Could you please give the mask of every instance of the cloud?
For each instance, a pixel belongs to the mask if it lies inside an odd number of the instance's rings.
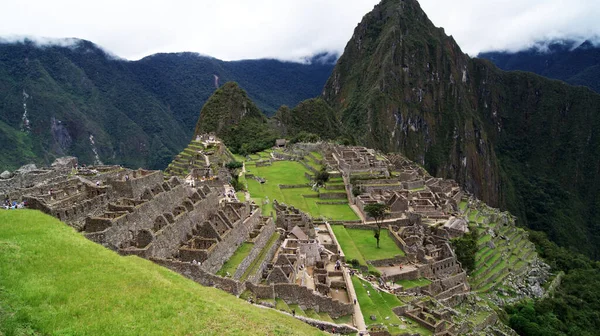
[[[498,50],[516,51],[531,47],[540,40],[561,39],[570,39],[579,40],[592,39],[596,40],[600,32],[600,1],[594,0],[493,0],[489,1],[473,0],[441,1],[435,0],[422,0],[421,5],[435,25],[444,27],[447,34],[452,34],[463,50],[471,55],[475,55],[481,51]]]
[[[379,0],[314,0],[292,1],[270,0],[196,0],[160,1],[156,0],[104,1],[57,0],[53,1],[32,0],[28,1],[4,0],[0,17],[0,36],[45,36],[49,38],[75,37],[89,40],[123,58],[138,59],[153,53],[191,51],[226,60],[262,58],[276,58],[286,60],[303,61],[306,57],[323,51],[342,52],[354,29],[363,16],[372,9]],[[453,1],[421,0],[421,4],[435,25],[444,27],[447,33],[453,35],[464,51],[473,55],[483,50],[498,49],[516,50],[532,45],[536,40],[555,37],[581,37],[597,36],[600,31],[600,1],[566,0],[457,0]]]

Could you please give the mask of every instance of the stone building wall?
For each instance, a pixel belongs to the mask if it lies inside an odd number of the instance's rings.
[[[244,273],[260,253],[274,233],[276,228],[273,220],[270,217],[262,229],[258,236],[254,239],[254,245],[248,256],[240,263],[233,277],[234,279],[239,280]]]
[[[253,283],[249,281],[248,281],[244,284],[246,284],[246,289],[253,293],[256,298],[259,299],[275,299],[275,294],[274,287],[271,285],[258,285]]]
[[[298,304],[303,309],[313,309],[318,312],[327,312],[332,318],[336,318],[351,314],[354,312],[354,308],[352,304],[346,304],[334,299],[317,294],[311,289],[294,284],[275,284],[274,287],[276,297],[283,299],[287,304]]]
[[[259,266],[255,274],[250,274],[247,280],[252,283],[256,284],[261,280],[264,271],[271,262],[280,246],[282,242],[283,234],[279,239],[279,240],[274,243],[266,254],[265,257]]]
[[[165,267],[186,277],[204,286],[215,287],[237,296],[241,294],[246,288],[245,284],[231,279],[220,277],[202,270],[200,266],[191,264],[192,263],[161,259],[151,259],[152,261],[161,266]]]
[[[146,188],[153,188],[158,185],[161,185],[164,181],[164,176],[162,171],[156,171],[148,172],[139,170],[137,171],[132,171],[130,175],[130,179],[126,181],[119,178],[108,179],[107,183],[113,186],[113,191],[122,197],[133,198],[139,198]]]
[[[125,241],[131,238],[131,232],[135,232],[144,229],[149,229],[154,231],[155,220],[160,216],[166,213],[172,214],[173,209],[181,204],[188,199],[189,192],[192,192],[188,187],[181,185],[171,187],[171,190],[162,192],[156,195],[150,200],[134,207],[134,211],[127,214],[124,220],[125,225],[113,225],[112,229],[106,235],[106,239],[105,244],[112,248],[118,248],[121,242]],[[216,208],[218,201],[216,195],[211,195],[201,200],[199,205],[194,207],[200,212]]]
[[[8,193],[17,189],[29,188],[36,185],[44,182],[48,180],[54,179],[66,173],[62,170],[36,170],[31,172],[23,174],[16,173],[14,176],[8,179],[0,179],[0,194]]]
[[[149,251],[147,257],[162,258],[167,258],[176,255],[181,243],[186,240],[188,236],[198,224],[203,222],[211,214],[207,210],[216,208],[219,200],[215,197],[208,197],[197,203],[192,211],[185,212],[174,218],[174,222],[168,225],[155,233],[155,238]]]
[[[248,239],[250,233],[259,222],[260,224],[261,216],[261,211],[257,207],[249,217],[243,219],[236,222],[231,230],[222,238],[206,261],[202,263],[202,270],[212,273],[216,273],[222,266],[224,262],[230,258],[244,241]]]

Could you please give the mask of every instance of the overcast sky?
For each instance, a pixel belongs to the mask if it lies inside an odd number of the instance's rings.
[[[226,60],[261,58],[269,57],[290,60],[297,60],[320,51],[342,51],[361,17],[371,10],[378,0],[141,0],[113,0],[95,1],[73,0],[2,0],[0,18],[0,37],[13,39],[17,36],[30,36],[55,38],[72,37],[87,39],[123,58],[136,59],[158,52],[192,51]],[[472,55],[491,49],[518,49],[526,47],[536,40],[551,37],[565,37],[586,38],[600,35],[600,0],[421,0],[421,5],[435,25],[444,27],[447,34],[453,35],[463,50]]]

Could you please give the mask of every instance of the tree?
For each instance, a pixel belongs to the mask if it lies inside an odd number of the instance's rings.
[[[377,248],[380,248],[380,236],[381,230],[383,223],[384,218],[388,215],[389,206],[385,204],[379,203],[372,203],[374,204],[369,204],[364,207],[364,212],[370,217],[374,218],[376,223],[377,227],[374,231],[374,237],[377,241]]]
[[[230,162],[229,162],[225,165],[227,169],[231,172],[235,170],[243,167],[243,163],[238,161],[232,161]]]
[[[320,171],[316,173],[314,179],[318,186],[322,186],[329,180],[330,176],[329,172],[327,171],[326,167],[322,167]]]
[[[468,273],[470,273],[474,270],[475,266],[475,256],[478,250],[477,241],[479,237],[478,232],[476,227],[471,227],[470,232],[466,234],[461,237],[453,239],[451,242],[455,250],[456,255],[458,260],[461,264],[463,268],[467,270]]]
[[[243,167],[243,163],[238,161],[232,161],[225,164],[225,166],[229,171],[232,177],[231,184],[236,191],[242,191],[246,188],[245,187],[239,180],[239,174],[238,169],[242,168]]]

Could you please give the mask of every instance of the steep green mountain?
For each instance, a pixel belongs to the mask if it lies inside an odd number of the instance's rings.
[[[164,168],[176,153],[183,149],[193,134],[198,112],[216,87],[230,80],[237,80],[247,89],[260,108],[270,114],[283,104],[293,106],[303,100],[320,94],[323,84],[331,72],[333,56],[319,55],[303,64],[268,60],[226,62],[192,53],[158,54],[136,61],[121,60],[109,55],[92,43],[76,39],[70,47],[52,46],[39,47],[30,41],[11,44],[0,44],[0,138],[0,169],[13,169],[28,162],[49,163],[57,156],[76,155],[85,163],[99,161],[135,167]]]
[[[502,71],[488,61],[468,58],[454,40],[432,24],[415,0],[383,0],[356,28],[325,87],[323,97],[335,110],[338,117],[359,143],[391,152],[399,151],[423,165],[434,175],[456,179],[468,190],[491,205],[507,208],[517,215],[521,223],[548,233],[552,240],[593,257],[600,257],[600,225],[597,214],[599,208],[600,166],[600,96],[586,88],[576,87],[528,73]]]
[[[580,42],[569,40],[540,41],[533,47],[518,52],[496,51],[481,53],[477,57],[492,61],[495,65],[504,70],[517,70],[533,72],[546,77],[562,80],[570,84],[586,86],[595,91],[600,93],[600,48],[590,41]]]
[[[230,149],[234,153],[246,154],[259,151],[273,146],[279,135],[269,124],[267,118],[258,108],[248,96],[246,92],[234,82],[226,82],[221,88],[217,89],[202,108],[195,130],[195,135],[200,135],[206,133],[215,133]]]
[[[333,110],[325,101],[320,98],[315,98],[300,102],[297,106],[292,109],[286,106],[282,106],[275,114],[272,118],[276,128],[281,132],[283,136],[292,137],[301,132],[316,134],[323,139],[334,139],[344,133],[343,126]]]

